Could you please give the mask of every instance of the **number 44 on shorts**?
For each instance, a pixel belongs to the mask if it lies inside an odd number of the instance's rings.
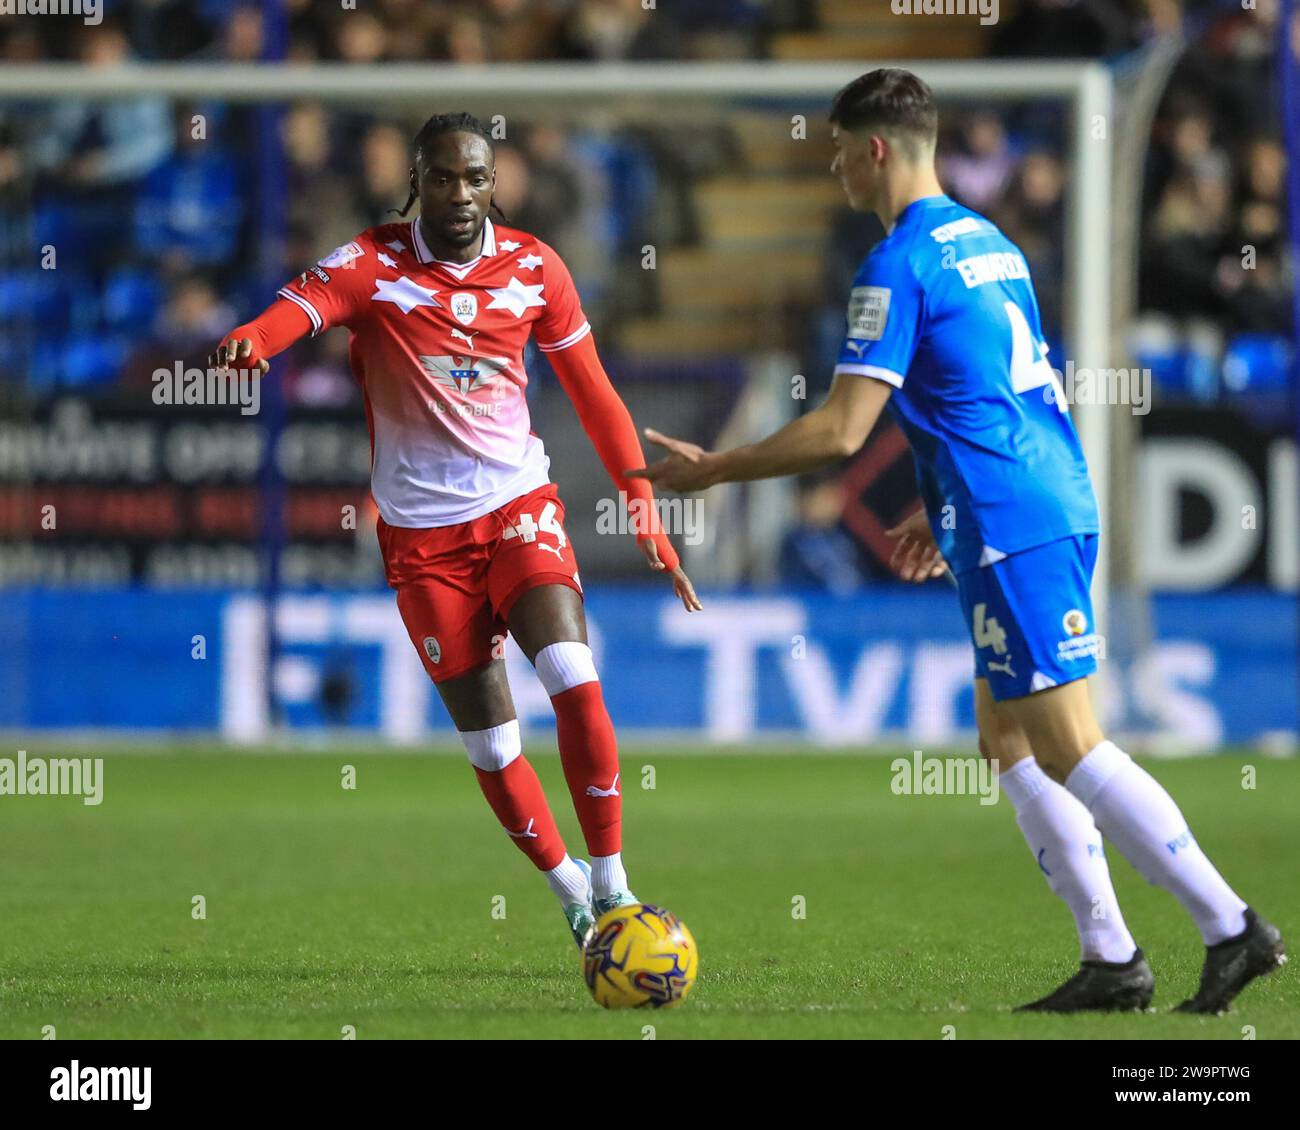
[[[562,527],[555,517],[557,511],[554,502],[547,502],[536,519],[529,513],[522,514],[515,526],[508,527],[503,535],[503,541],[518,537],[526,543],[534,542],[539,531],[551,534],[556,538],[559,548],[564,549],[567,539]]]
[[[992,647],[996,655],[1006,654],[1006,633],[994,617],[986,617],[986,604],[982,602],[974,606],[973,615],[973,638],[977,648]]]

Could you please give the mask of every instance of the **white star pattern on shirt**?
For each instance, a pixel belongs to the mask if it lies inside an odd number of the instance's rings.
[[[526,270],[539,268],[543,263],[543,259],[538,255],[534,254],[530,254],[517,260],[519,267]]]
[[[511,240],[507,240],[499,242],[499,247],[503,250],[511,252],[518,249],[521,245],[519,242]]]
[[[387,253],[380,252],[377,256],[379,262],[391,268],[396,268],[397,264],[396,260],[386,254]]]
[[[399,239],[395,239],[384,245],[392,250],[399,253],[407,250],[406,245]]]
[[[508,285],[503,288],[489,288],[488,292],[492,299],[487,309],[503,308],[508,310],[517,318],[521,318],[526,309],[536,306],[546,306],[546,300],[540,296],[545,284],[526,285],[512,275]]]
[[[376,290],[372,297],[372,301],[385,301],[394,303],[405,315],[418,306],[438,307],[442,304],[437,303],[434,297],[438,292],[421,286],[403,275],[394,280],[376,280]]]

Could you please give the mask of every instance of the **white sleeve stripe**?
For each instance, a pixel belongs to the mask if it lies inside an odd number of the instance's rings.
[[[277,296],[283,297],[295,303],[306,312],[313,326],[312,336],[318,335],[323,329],[323,320],[320,314],[308,300],[286,288],[277,291]]]
[[[536,343],[540,352],[552,352],[567,348],[575,344],[591,332],[590,324],[585,321],[579,328],[559,341],[547,344]]]
[[[834,374],[846,373],[878,379],[896,388],[901,388],[904,382],[903,375],[883,367],[871,365],[847,363],[842,363],[835,367]]]
[[[313,327],[312,336],[318,335],[323,329],[323,319],[312,303],[305,298],[293,292],[287,287],[278,291],[277,295],[285,298],[295,303],[308,315]]]

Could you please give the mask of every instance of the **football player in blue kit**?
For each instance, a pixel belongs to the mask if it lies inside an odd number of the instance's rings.
[[[1022,1008],[1056,1012],[1145,1009],[1154,994],[1154,978],[1119,909],[1102,846],[1103,835],[1147,880],[1168,890],[1191,916],[1207,948],[1200,986],[1180,1011],[1220,1013],[1249,982],[1286,961],[1282,936],[1235,893],[1198,845],[1176,803],[1158,782],[1104,735],[1092,708],[1086,678],[1096,671],[1100,638],[1093,630],[1090,585],[1098,551],[1099,518],[1088,469],[1056,375],[1048,361],[1035,294],[1023,254],[991,222],[944,195],[934,168],[938,113],[930,90],[917,76],[900,69],[878,69],[858,78],[835,97],[830,117],[836,154],[832,166],[854,208],[877,214],[888,233],[861,264],[849,298],[846,336],[826,402],[759,442],[719,453],[646,430],[669,455],[638,473],[660,487],[680,491],[811,471],[857,452],[887,406],[911,443],[924,508],[890,532],[898,542],[893,564],[902,579],[919,582],[951,572],[974,647],[976,715],[982,754],[994,762],[1031,852],[1074,917],[1082,951],[1079,971],[1052,993]]]

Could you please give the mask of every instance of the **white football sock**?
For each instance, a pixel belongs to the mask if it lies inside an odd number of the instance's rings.
[[[586,903],[588,899],[588,878],[567,853],[558,865],[544,874],[551,889],[563,906]]]
[[[489,772],[499,772],[521,755],[522,749],[521,729],[517,719],[512,719],[495,727],[476,731],[460,731],[459,734],[470,761],[476,768]]]
[[[1015,810],[1017,823],[1051,890],[1066,902],[1075,920],[1083,959],[1122,963],[1131,960],[1137,948],[1120,912],[1102,846],[1102,839],[1087,809],[1063,787],[1047,777],[1033,757],[1025,758],[999,774],[999,783]]]
[[[1164,788],[1115,744],[1105,740],[1084,756],[1068,777],[1065,785],[1091,812],[1100,830],[1148,881],[1171,892],[1194,920],[1207,947],[1242,932],[1246,905],[1227,884],[1193,838],[1183,815]]]
[[[616,892],[628,889],[628,882],[620,852],[607,856],[592,856],[590,861],[592,866],[592,884],[595,898],[609,897]]]
[[[539,651],[534,660],[535,671],[548,696],[553,697],[577,686],[598,680],[592,651],[588,645],[575,641],[561,641],[547,646]]]

